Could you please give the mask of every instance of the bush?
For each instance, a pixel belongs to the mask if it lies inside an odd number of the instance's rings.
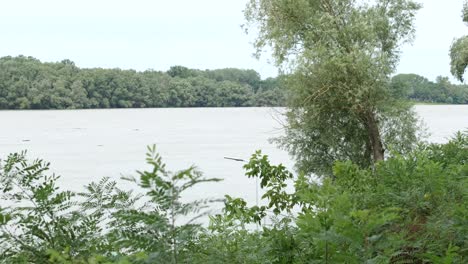
[[[147,162],[153,168],[149,171],[138,172],[138,177],[129,179],[143,194],[137,194],[119,189],[117,183],[106,178],[98,182],[87,185],[83,193],[61,191],[56,185],[57,176],[47,174],[49,164],[39,159],[28,163],[25,153],[10,154],[0,165],[0,179],[3,203],[0,212],[0,263],[468,263],[468,133],[459,133],[447,144],[424,145],[406,156],[395,154],[371,168],[362,168],[348,161],[337,162],[333,169],[333,177],[317,182],[302,174],[295,177],[281,165],[271,165],[266,156],[257,151],[245,167],[247,177],[258,177],[264,192],[265,206],[250,206],[242,199],[226,196],[223,213],[211,216],[211,224],[206,228],[191,221],[181,224],[176,224],[176,219],[205,215],[209,204],[215,200],[205,200],[183,203],[180,199],[182,193],[196,184],[220,179],[206,179],[193,167],[174,173],[168,172],[154,147],[148,149]],[[295,192],[288,191],[287,184],[294,180]],[[265,224],[265,218],[271,218],[270,224]]]

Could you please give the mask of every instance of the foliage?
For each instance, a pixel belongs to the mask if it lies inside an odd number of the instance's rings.
[[[468,36],[464,36],[454,40],[450,48],[450,53],[451,63],[450,61],[452,75],[462,82],[465,80],[463,76],[468,65]],[[463,22],[468,23],[468,2],[465,0],[462,12],[462,18]]]
[[[215,200],[206,199],[183,203],[181,196],[188,189],[200,183],[220,180],[203,178],[200,172],[193,167],[174,173],[167,171],[161,157],[155,152],[155,147],[148,148],[147,161],[153,170],[138,172],[140,178],[129,178],[145,195],[134,195],[132,191],[125,191],[117,187],[117,183],[104,177],[100,182],[87,185],[86,192],[78,194],[81,199],[71,199],[78,196],[70,191],[60,191],[55,184],[59,177],[55,175],[50,176],[45,173],[49,170],[49,164],[39,160],[28,163],[24,153],[12,154],[1,164],[0,177],[2,185],[2,205],[7,205],[1,209],[0,244],[0,263],[67,263],[108,263],[112,261],[118,263],[153,263],[154,259],[168,263],[187,262],[186,252],[188,245],[201,230],[201,226],[195,222],[200,217],[206,214],[207,205]]]
[[[137,72],[133,70],[109,69],[80,69],[73,62],[66,60],[56,63],[42,63],[38,60],[31,57],[18,56],[0,58],[0,109],[56,109],[111,108],[174,107],[224,107],[247,106],[282,106],[285,101],[285,93],[279,78],[269,78],[261,81],[259,74],[252,70],[232,69],[234,68],[201,71],[180,66],[173,66],[166,72],[149,71]]]
[[[203,71],[177,66],[172,67],[166,72],[149,71],[139,72],[130,70],[110,69],[81,69],[75,66],[73,62],[66,60],[59,63],[43,63],[31,57],[0,57],[0,109],[70,109],[99,108],[186,107],[225,107],[248,106],[284,106],[287,101],[288,93],[285,86],[288,75],[261,80],[259,74],[252,70],[242,70],[233,68]],[[457,104],[466,103],[468,99],[467,88],[463,85],[454,85],[446,82],[433,84],[422,77],[425,81],[421,86],[412,82],[410,74],[407,78],[403,75],[393,77],[391,85],[391,91],[405,95],[401,98],[417,101],[452,103]]]
[[[267,46],[273,50],[273,56],[277,64],[290,73],[287,77],[286,82],[290,92],[289,110],[287,116],[286,136],[278,140],[296,159],[299,170],[321,176],[332,176],[332,164],[337,160],[350,160],[364,167],[384,158],[386,148],[398,141],[402,142],[400,152],[409,151],[414,145],[410,142],[416,142],[416,119],[410,105],[402,102],[402,98],[393,94],[390,85],[390,76],[394,71],[399,58],[399,49],[401,44],[411,40],[414,32],[413,25],[414,16],[420,5],[410,0],[378,0],[371,3],[351,0],[292,1],[286,0],[250,0],[245,13],[248,25],[256,28],[258,35],[255,45],[259,53]]]
[[[421,145],[415,150],[405,155],[394,153],[374,167],[364,168],[350,161],[335,162],[332,177],[316,181],[302,174],[295,177],[282,165],[272,165],[266,156],[257,151],[245,166],[247,177],[257,177],[263,192],[263,205],[250,207],[243,199],[226,196],[224,211],[210,217],[210,225],[206,229],[190,220],[206,213],[211,200],[182,202],[183,192],[200,183],[219,180],[205,178],[193,167],[174,173],[169,173],[154,147],[149,148],[146,158],[151,170],[138,172],[138,177],[125,179],[135,183],[133,192],[120,189],[116,183],[106,178],[86,186],[85,192],[77,194],[60,190],[55,186],[58,176],[46,174],[50,165],[41,160],[27,162],[25,153],[11,154],[0,165],[0,176],[3,202],[0,212],[0,263],[59,263],[63,264],[92,263],[409,263],[466,263],[468,259],[468,132],[458,133],[449,143]]]
[[[30,163],[26,160],[25,153],[10,154],[5,162],[1,164],[0,179],[2,190],[2,205],[6,203],[6,207],[2,209],[3,219],[1,227],[0,244],[0,259],[7,259],[12,263],[27,263],[33,259],[39,263],[47,261],[47,250],[67,251],[71,254],[75,254],[87,256],[93,252],[91,244],[95,243],[94,237],[98,229],[95,219],[83,215],[78,211],[69,210],[75,205],[71,198],[75,195],[68,191],[59,191],[56,185],[57,175],[44,175],[49,169],[49,164],[41,160],[36,160]]]
[[[436,103],[459,104],[468,104],[468,86],[463,84],[459,85],[452,84],[447,77],[437,77],[436,82],[432,82],[421,76],[414,74],[399,74],[391,78],[391,83],[392,91],[396,94],[414,101]]]
[[[152,166],[152,170],[139,172],[139,179],[133,178],[127,179],[136,183],[145,193],[147,198],[143,207],[137,208],[125,207],[111,215],[111,220],[108,226],[109,230],[108,235],[111,239],[113,247],[119,254],[124,256],[129,253],[134,254],[145,254],[149,256],[147,261],[156,260],[169,263],[187,262],[185,252],[188,245],[200,230],[201,226],[194,221],[206,214],[207,205],[216,201],[207,199],[185,202],[181,200],[183,192],[200,183],[220,181],[215,178],[203,178],[200,172],[193,167],[174,173],[167,172],[164,165],[154,146],[148,149],[147,163]],[[93,204],[102,204],[99,198],[95,197],[101,193],[99,190],[88,189],[88,202],[92,201],[90,208],[101,210]],[[179,224],[175,221],[183,221],[185,224]],[[187,219],[178,219],[183,217]]]
[[[290,197],[274,196],[287,204],[291,199],[295,201],[281,211],[292,210],[294,205],[299,205],[297,217],[286,215],[279,222],[284,224],[263,225],[262,232],[248,232],[239,222],[248,221],[256,217],[245,218],[246,211],[250,216],[255,210],[244,203],[236,202],[237,208],[233,208],[232,203],[226,206],[224,216],[217,216],[213,222],[212,234],[206,236],[199,247],[206,252],[217,251],[216,256],[229,253],[231,263],[245,263],[247,257],[239,261],[235,253],[240,253],[251,248],[267,263],[465,263],[468,259],[467,243],[468,185],[468,133],[460,133],[447,144],[422,145],[416,150],[404,156],[395,153],[386,160],[378,163],[375,168],[364,169],[349,161],[337,162],[333,169],[334,178],[327,178],[319,182],[314,182],[300,174],[295,181],[296,190]],[[283,181],[289,173],[285,171],[279,174],[267,169],[269,177],[265,177],[255,165],[251,175],[270,181]],[[259,164],[266,168],[275,168],[260,156],[254,156],[250,163]],[[256,259],[251,252],[244,252],[249,254],[249,260]],[[204,260],[210,259],[210,253],[205,253]],[[277,256],[278,252],[287,257],[282,259]],[[235,252],[227,245],[235,245]],[[256,216],[260,218],[266,217],[263,213]],[[261,250],[254,243],[261,243]],[[256,242],[261,234],[262,241]],[[219,240],[228,241],[226,245]]]

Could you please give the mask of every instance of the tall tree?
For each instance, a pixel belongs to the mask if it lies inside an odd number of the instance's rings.
[[[455,40],[452,44],[450,49],[451,67],[451,72],[454,77],[463,82],[464,80],[463,76],[468,65],[468,36],[464,36]],[[462,12],[462,18],[465,23],[468,23],[468,1],[465,1]]]
[[[338,160],[351,160],[363,166],[368,166],[377,161],[384,159],[386,145],[395,145],[401,151],[406,150],[415,142],[416,120],[410,106],[404,103],[391,92],[390,76],[394,71],[399,58],[399,48],[403,43],[411,40],[414,34],[413,19],[420,5],[410,0],[376,0],[371,3],[355,0],[250,0],[245,11],[247,29],[258,26],[258,35],[255,44],[259,55],[266,46],[271,47],[276,64],[283,70],[292,73],[288,79],[288,86],[292,89],[285,137],[280,141],[298,159],[298,167],[302,170],[320,175],[331,175],[331,164]]]

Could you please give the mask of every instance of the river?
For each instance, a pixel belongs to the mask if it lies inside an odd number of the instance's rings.
[[[191,192],[190,198],[213,197],[221,197],[225,194],[241,197],[251,202],[255,201],[255,181],[246,178],[243,174],[242,163],[226,159],[224,157],[248,159],[255,150],[261,149],[275,163],[281,162],[292,169],[293,163],[286,152],[269,143],[269,139],[283,134],[281,122],[284,118],[278,113],[284,109],[262,108],[186,108],[168,109],[123,109],[89,110],[0,111],[0,119],[2,123],[0,135],[0,157],[4,158],[9,153],[27,149],[31,158],[39,157],[51,162],[52,171],[63,176],[60,181],[61,187],[76,191],[82,190],[82,186],[92,181],[96,181],[105,176],[118,179],[123,175],[135,175],[134,171],[148,168],[145,164],[146,145],[155,144],[170,170],[176,170],[195,165],[208,177],[224,178],[222,183],[211,183]],[[416,105],[416,112],[423,119],[430,134],[429,141],[436,142],[445,142],[455,131],[468,129],[468,105]]]

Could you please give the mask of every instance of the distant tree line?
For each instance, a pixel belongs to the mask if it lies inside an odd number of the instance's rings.
[[[197,70],[179,66],[172,67],[166,72],[149,70],[141,72],[133,70],[111,69],[94,68],[90,69],[78,68],[70,59],[55,63],[42,62],[32,57],[21,56],[15,57],[0,57],[0,109],[71,109],[94,108],[132,108],[155,107],[229,107],[252,106],[282,106],[285,101],[285,92],[281,87],[279,78],[269,78],[262,80],[256,71],[231,68],[212,70]]]
[[[392,77],[392,90],[414,101],[434,103],[461,104],[468,104],[468,85],[464,84],[456,85],[458,84],[452,84],[447,77],[443,77],[441,76],[437,77],[435,82],[430,81],[425,77],[415,74],[400,74]]]
[[[42,62],[32,57],[21,56],[15,57],[0,57],[0,109],[68,109],[168,107],[231,107],[264,106],[285,106],[287,90],[281,77],[262,79],[257,71],[232,68],[209,70],[192,69],[181,66],[173,66],[166,72],[150,70],[140,72],[133,70],[93,68],[89,69],[77,67],[71,60],[65,60],[54,63]],[[399,95],[414,101],[435,103],[468,104],[468,85],[451,84],[447,77],[439,77],[433,82],[422,76],[414,74],[400,74],[393,77],[391,81],[392,90]]]

